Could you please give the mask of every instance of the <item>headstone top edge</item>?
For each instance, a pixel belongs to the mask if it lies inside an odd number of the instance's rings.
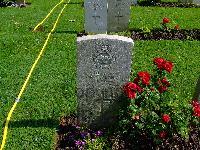
[[[90,35],[79,37],[77,37],[77,40],[78,42],[83,41],[95,39],[108,39],[119,40],[127,42],[134,43],[132,39],[128,37],[121,36],[115,35],[100,34],[95,34],[97,35]]]

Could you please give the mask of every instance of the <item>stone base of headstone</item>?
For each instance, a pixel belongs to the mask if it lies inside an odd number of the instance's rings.
[[[80,37],[78,37],[77,42],[78,49],[77,54],[77,87],[78,109],[78,116],[80,123],[84,124],[89,127],[92,128],[107,127],[115,123],[116,119],[115,115],[119,109],[120,105],[123,101],[123,96],[122,87],[125,83],[129,81],[130,74],[131,68],[131,63],[133,43],[132,39],[125,37],[114,35],[97,34],[99,35],[91,35]]]

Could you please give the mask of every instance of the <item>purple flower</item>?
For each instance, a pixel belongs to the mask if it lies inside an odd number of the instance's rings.
[[[75,140],[75,145],[77,146],[81,146],[82,145],[82,141],[77,140],[76,142]]]
[[[73,126],[77,129],[80,129],[81,127],[77,125],[78,126]]]
[[[76,139],[75,144],[78,148],[79,147],[80,150],[81,148],[81,147],[85,145],[87,143],[85,141],[77,140]]]
[[[96,132],[96,136],[102,136],[103,132],[99,130],[99,131]]]
[[[86,143],[87,142],[82,141],[82,142],[83,147]]]
[[[85,132],[81,132],[80,134],[82,138],[85,138],[87,135],[87,133]]]

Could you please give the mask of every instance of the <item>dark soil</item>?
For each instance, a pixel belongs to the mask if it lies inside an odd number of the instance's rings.
[[[71,149],[69,150],[73,149],[72,147],[74,146],[67,136],[68,133],[71,132],[73,133],[76,129],[74,128],[78,123],[77,118],[75,116],[72,116],[68,117],[62,117],[60,121],[60,124],[57,130],[58,137],[57,138],[57,144],[55,149],[58,150]]]
[[[175,134],[172,138],[164,139],[161,143],[157,144],[150,139],[144,132],[138,132],[134,138],[132,137],[128,134],[121,135],[121,134],[114,133],[108,137],[108,141],[112,150],[156,150],[199,150],[200,148],[200,132],[199,128],[195,127],[191,127],[191,130],[188,142],[183,139],[177,134]],[[57,131],[58,135],[57,136],[57,144],[55,149],[58,150],[64,150],[71,149],[69,150],[77,149],[69,146],[71,146],[68,137],[66,136],[69,131],[73,132],[74,128],[73,127],[79,124],[76,117],[72,116],[74,117],[62,117],[60,121],[60,124]]]
[[[160,3],[155,2],[151,1],[153,2],[148,1],[150,2],[146,1],[142,1],[137,3],[139,4],[137,5],[142,6],[151,6],[166,7],[173,7],[188,8],[200,8],[200,5],[193,4],[187,3],[172,2],[158,2]]]
[[[28,2],[24,4],[23,2],[7,1],[0,1],[0,5],[1,9],[3,7],[18,7],[22,8],[27,6],[31,4],[31,3]]]
[[[112,146],[112,150],[153,150],[199,150],[200,148],[200,130],[197,128],[191,128],[191,130],[188,141],[186,141],[177,134],[173,134],[175,135],[171,138],[164,139],[161,143],[157,144],[144,133],[141,133],[137,135],[138,136],[133,139],[128,135],[122,135],[124,136],[119,135],[115,135],[109,139],[111,140],[113,144]]]
[[[144,32],[143,30],[139,29],[130,29],[129,31],[131,34],[131,38],[134,40],[200,40],[200,29],[190,29],[192,30],[186,29],[181,29],[177,30],[173,29],[171,30],[153,29],[149,31],[151,32]],[[83,31],[84,32],[80,32],[76,35],[79,37],[89,35]]]
[[[152,30],[149,32],[144,32],[141,30],[137,30],[138,29],[134,30],[130,30],[131,34],[131,38],[134,40],[200,40],[200,29],[194,29],[188,30],[184,29],[176,30],[175,29],[171,30],[166,30],[156,29]]]

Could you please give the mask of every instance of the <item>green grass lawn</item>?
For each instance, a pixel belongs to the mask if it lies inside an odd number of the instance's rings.
[[[41,60],[36,68],[25,92],[12,117],[9,128],[7,141],[5,149],[10,150],[44,150],[53,149],[56,139],[56,128],[59,122],[59,117],[76,111],[76,33],[84,30],[83,26],[84,22],[84,12],[80,3],[68,5],[51,39]],[[18,93],[32,64],[36,58],[43,45],[48,33],[51,29],[56,18],[63,5],[52,15],[44,25],[45,31],[34,33],[31,31],[43,18],[58,1],[49,2],[48,0],[28,0],[33,3],[29,7],[21,9],[17,8],[0,8],[0,14],[1,18],[0,23],[0,125],[2,129],[0,132],[0,139],[2,139],[2,133],[7,114],[11,108]],[[151,69],[152,59],[155,57],[163,57],[174,62],[175,66],[173,73],[169,76],[174,86],[174,91],[180,101],[187,101],[191,99],[193,95],[197,79],[200,78],[200,41],[176,41],[135,41],[135,45],[133,51],[133,58],[132,71],[136,74],[137,71]],[[163,17],[168,17],[176,21],[184,29],[200,28],[199,19],[200,21],[200,9],[196,8],[172,8],[150,7],[131,7],[131,17],[130,28],[139,28],[143,27],[154,28],[159,28]],[[81,0],[74,0],[71,2],[81,2]],[[75,22],[71,22],[68,20],[75,20]]]

